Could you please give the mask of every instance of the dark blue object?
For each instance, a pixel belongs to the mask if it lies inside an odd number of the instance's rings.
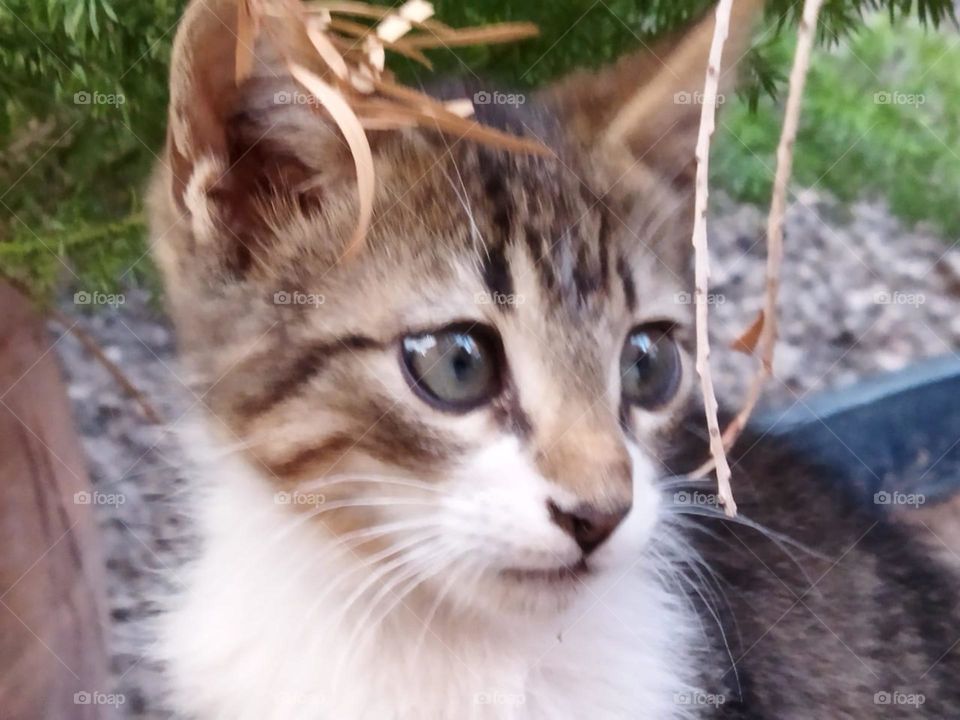
[[[843,389],[818,393],[784,411],[768,411],[757,417],[754,426],[762,432],[788,436],[792,445],[819,464],[840,469],[858,490],[878,505],[911,505],[936,503],[960,491],[960,358],[952,356],[923,361],[901,371],[877,377]]]

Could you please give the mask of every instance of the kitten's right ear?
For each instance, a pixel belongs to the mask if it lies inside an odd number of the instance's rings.
[[[627,151],[634,160],[641,160],[660,175],[687,185],[693,178],[694,153],[701,109],[700,103],[715,24],[716,7],[711,7],[702,18],[690,26],[597,71],[574,73],[547,90],[547,99],[554,103],[585,145],[605,145],[616,153]],[[763,8],[763,0],[734,0],[728,37],[724,47],[719,93],[724,94],[733,90],[737,63],[749,48],[752,29]]]
[[[241,27],[240,6],[249,0],[193,0],[185,12],[175,40],[171,62],[170,99],[166,153],[170,197],[178,214],[188,215],[196,244],[215,241],[233,270],[243,270],[269,234],[272,220],[287,207],[301,211],[319,202],[324,186],[353,167],[332,124],[311,103],[296,101],[309,96],[291,78],[286,66],[290,60],[315,68],[316,56],[307,49],[309,42],[301,25],[264,12],[255,46]],[[252,56],[252,67],[247,77],[238,85],[236,68],[238,44]]]

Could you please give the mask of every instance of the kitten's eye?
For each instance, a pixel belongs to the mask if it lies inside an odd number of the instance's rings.
[[[491,328],[472,324],[456,324],[438,331],[405,336],[401,342],[402,360],[407,376],[413,387],[424,399],[444,410],[463,412],[473,409],[491,400],[500,392],[502,379],[503,352],[499,337]]]
[[[680,354],[676,343],[670,335],[668,329],[661,325],[652,324],[634,328],[627,337],[622,353],[620,363],[622,394],[625,401],[648,410],[659,408],[666,404],[674,397],[680,384],[681,370]]]

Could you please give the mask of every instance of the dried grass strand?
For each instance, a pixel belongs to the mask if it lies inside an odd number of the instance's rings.
[[[358,188],[359,208],[357,226],[343,256],[350,257],[361,247],[372,218],[375,184],[375,174],[372,152],[364,129],[359,119],[340,91],[306,68],[295,63],[289,63],[288,68],[294,78],[313,95],[336,123],[348,145],[354,161]]]
[[[122,369],[108,357],[96,339],[84,329],[78,326],[76,322],[56,308],[52,308],[47,311],[48,316],[76,338],[87,352],[100,364],[123,390],[139,407],[145,418],[151,423],[157,425],[163,425],[164,421],[160,412],[156,410],[143,392],[139,390]]]
[[[513,42],[538,36],[538,27],[531,23],[517,22],[515,23],[503,23],[477,28],[467,28],[429,35],[419,35],[409,38],[408,43],[411,47],[423,49],[442,47],[458,47],[482,44],[495,44]]]
[[[735,517],[737,509],[730,483],[731,473],[719,427],[718,408],[710,366],[710,347],[708,327],[708,313],[709,263],[707,233],[708,180],[710,143],[714,130],[722,52],[728,33],[733,0],[720,0],[716,10],[714,31],[708,58],[696,152],[695,216],[692,242],[694,247],[695,263],[696,357],[696,368],[700,381],[709,436],[710,452],[717,470],[717,495],[728,517]]]
[[[443,103],[420,92],[395,83],[383,68],[386,49],[431,67],[419,48],[511,41],[537,35],[537,28],[529,23],[511,23],[455,30],[431,19],[434,7],[425,0],[409,0],[398,8],[378,8],[358,2],[315,2],[306,7],[293,0],[241,0],[238,15],[238,41],[236,49],[236,83],[241,83],[253,72],[253,49],[264,15],[299,27],[317,58],[293,57],[280,37],[272,37],[293,78],[313,96],[343,134],[353,156],[357,176],[359,204],[357,226],[342,257],[356,254],[371,224],[375,189],[375,171],[367,131],[423,127],[512,152],[546,155],[551,152],[536,139],[513,135],[472,120],[473,106],[468,98]],[[332,15],[336,13],[379,21],[373,26]],[[427,32],[417,36],[408,34],[416,27]]]

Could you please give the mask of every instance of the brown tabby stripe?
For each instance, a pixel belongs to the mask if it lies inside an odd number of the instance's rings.
[[[311,467],[319,463],[324,462],[328,465],[334,464],[354,446],[356,439],[348,435],[342,434],[337,434],[330,437],[318,445],[301,450],[288,459],[278,462],[273,462],[266,464],[269,471],[279,477],[296,477]]]
[[[600,224],[598,237],[600,269],[601,277],[600,282],[603,290],[608,292],[610,284],[610,260],[609,256],[611,239],[610,238],[610,225],[609,218],[610,210],[602,204],[600,214]]]
[[[365,400],[360,405],[347,407],[346,403],[340,403],[332,408],[349,414],[357,423],[354,429],[340,431],[316,445],[300,450],[284,461],[268,463],[270,470],[280,477],[297,477],[309,471],[326,472],[334,468],[346,454],[354,450],[421,476],[428,470],[441,471],[466,452],[465,446],[440,436],[428,426],[404,415],[388,397]]]
[[[621,280],[624,294],[628,308],[632,311],[636,310],[637,300],[636,288],[630,267],[626,260],[623,256],[618,256],[616,266],[617,272]]]
[[[577,255],[576,265],[573,270],[573,279],[578,298],[583,299],[601,289],[601,273],[595,268],[591,258],[588,244],[584,241],[580,246]]]
[[[371,455],[383,461],[419,474],[426,469],[440,470],[463,455],[466,450],[462,445],[432,429],[429,425],[420,422],[397,406],[396,400],[386,397],[365,399],[362,405],[351,407],[351,415],[362,424],[362,437],[358,446]]]
[[[558,287],[558,281],[551,263],[543,261],[548,248],[544,247],[543,235],[533,225],[527,225],[524,229],[523,237],[533,264],[538,272],[541,284],[547,291],[552,291]]]
[[[280,375],[266,382],[259,391],[242,399],[235,408],[235,412],[244,417],[252,417],[267,411],[273,407],[295,395],[303,385],[323,370],[332,358],[345,352],[355,352],[384,347],[383,343],[367,336],[355,335],[348,335],[333,340],[320,342],[304,349],[285,366]]]
[[[488,250],[483,266],[483,278],[486,285],[491,294],[508,296],[513,294],[514,286],[509,264],[506,257],[506,242],[501,242]],[[511,310],[514,304],[505,302],[496,302],[494,306],[503,311]]]
[[[489,200],[491,208],[491,222],[495,236],[485,255],[482,272],[484,281],[490,293],[494,295],[512,295],[514,285],[506,255],[507,247],[511,237],[512,219],[514,212],[514,202],[503,180],[503,170],[495,155],[482,150],[478,157],[478,164],[485,194]],[[496,307],[503,311],[511,310],[513,305],[509,303],[497,302]]]

